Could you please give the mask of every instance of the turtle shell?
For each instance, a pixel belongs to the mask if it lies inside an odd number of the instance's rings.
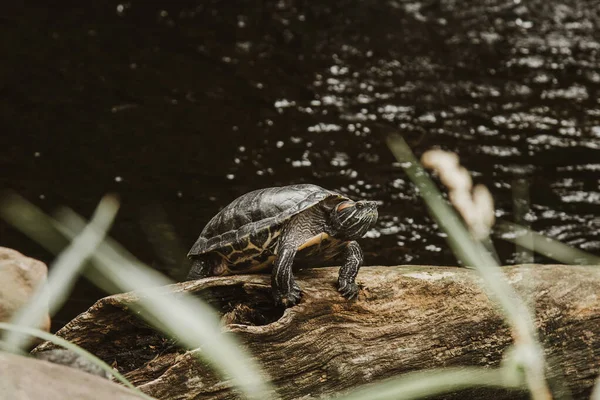
[[[260,189],[245,194],[236,199],[214,216],[205,227],[189,252],[188,257],[197,256],[229,246],[235,247],[242,242],[247,242],[248,237],[263,238],[262,242],[254,243],[255,246],[265,248],[267,236],[271,239],[273,235],[261,235],[261,233],[277,227],[294,216],[323,201],[328,200],[346,201],[350,199],[340,194],[312,184],[299,184],[287,186]]]

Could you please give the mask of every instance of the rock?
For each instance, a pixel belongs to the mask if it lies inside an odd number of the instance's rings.
[[[4,247],[0,247],[0,322],[8,322],[12,317],[31,297],[38,286],[45,284],[47,277],[47,266],[42,262],[26,256],[15,250]],[[49,332],[51,325],[51,321],[50,317],[47,313],[39,329]]]
[[[25,256],[19,252],[5,247],[0,247],[0,322],[9,322],[11,318],[31,297],[39,285],[45,284],[47,277],[47,266],[42,262]],[[35,358],[67,366],[105,378],[109,377],[106,372],[86,359],[67,349],[52,349],[52,350],[36,353]],[[51,320],[48,313],[39,329],[50,332]],[[35,346],[43,340],[33,337],[30,342]]]
[[[33,399],[56,400],[72,399],[83,400],[138,400],[144,398],[130,389],[118,384],[96,376],[42,360],[0,352],[0,398],[14,400],[28,400]]]
[[[34,353],[34,357],[38,359],[48,361],[54,363],[59,364],[78,369],[82,371],[108,379],[111,376],[101,368],[87,359],[68,349],[53,349]]]
[[[272,307],[270,293],[270,277],[266,275],[248,275],[212,278],[174,284],[164,288],[161,295],[172,296],[185,292],[203,297],[222,313],[223,331],[236,336],[255,357],[273,381],[283,399],[317,398],[346,392],[358,386],[416,370],[449,366],[498,366],[506,349],[512,342],[510,331],[502,317],[480,287],[480,279],[476,271],[463,268],[416,266],[362,267],[357,280],[365,286],[357,302],[348,302],[336,291],[337,268],[321,268],[301,271],[295,275],[305,294],[298,305],[286,310]],[[83,347],[113,365],[145,393],[160,399],[228,399],[239,398],[226,381],[222,381],[207,365],[198,362],[191,352],[178,349],[172,342],[149,327],[129,311],[144,293],[131,292],[107,297],[99,301],[60,330],[58,335]],[[556,265],[505,266],[510,283],[535,311],[536,321],[546,354],[551,361],[547,376],[551,378],[561,370],[575,400],[588,398],[600,367],[600,305],[600,269],[596,267]],[[526,399],[527,393],[478,388],[468,391],[470,399]],[[54,348],[51,343],[43,343],[34,352]],[[463,398],[454,394],[435,398]]]

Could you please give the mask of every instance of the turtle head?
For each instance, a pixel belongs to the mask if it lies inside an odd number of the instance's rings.
[[[333,232],[333,236],[345,240],[356,240],[362,237],[375,223],[378,217],[377,202],[373,201],[345,201],[336,205],[332,210],[330,216],[331,225]]]

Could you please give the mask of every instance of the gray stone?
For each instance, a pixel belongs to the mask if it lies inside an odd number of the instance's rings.
[[[52,349],[46,351],[34,353],[34,357],[38,359],[48,361],[54,363],[59,364],[78,369],[85,372],[105,378],[109,378],[109,374],[104,370],[84,357],[80,356],[76,353],[67,349]]]
[[[64,400],[68,399],[85,400],[138,400],[144,398],[131,390],[118,384],[93,375],[60,365],[37,359],[0,352],[0,399],[5,400],[29,400],[33,399],[54,400]]]

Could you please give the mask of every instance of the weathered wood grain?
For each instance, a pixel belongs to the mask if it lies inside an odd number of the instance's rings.
[[[337,268],[310,269],[296,274],[304,293],[301,304],[286,310],[272,308],[269,296],[269,276],[251,275],[215,278],[177,284],[164,288],[164,296],[174,296],[182,292],[197,294],[209,301],[223,313],[224,334],[234,334],[260,362],[284,399],[317,398],[345,392],[358,386],[410,371],[448,366],[498,366],[505,349],[511,344],[510,333],[501,316],[479,286],[476,271],[453,267],[396,266],[392,267],[363,267],[357,281],[365,286],[356,302],[348,302],[340,296],[335,287]],[[227,382],[220,382],[207,366],[197,362],[190,353],[182,351],[127,312],[127,305],[138,301],[134,292],[104,298],[60,331],[59,335],[93,352],[109,363],[113,363],[148,394],[160,399],[227,399],[237,397]],[[553,265],[532,265],[504,267],[512,285],[535,311],[540,336],[552,365],[548,372],[549,378],[561,371],[575,398],[586,398],[600,369],[600,269],[596,267]],[[476,399],[490,397],[490,390],[470,390],[467,398]],[[518,398],[516,393],[495,391],[495,398]],[[52,346],[44,343],[34,351],[41,351]]]

